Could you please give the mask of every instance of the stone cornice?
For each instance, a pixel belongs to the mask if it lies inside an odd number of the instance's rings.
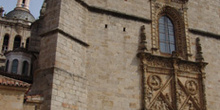
[[[151,19],[149,19],[138,16],[128,14],[116,11],[104,9],[104,8],[94,6],[90,6],[90,5],[81,0],[74,0],[79,3],[90,11],[93,12],[103,14],[109,15],[120,18],[131,20],[142,22],[147,23],[151,23]]]
[[[89,44],[81,40],[76,37],[75,37],[72,35],[71,35],[63,30],[58,28],[54,29],[45,33],[39,35],[42,37],[45,37],[52,34],[59,33],[71,39],[72,40],[73,40],[82,45],[86,47],[90,46],[89,45]]]
[[[189,28],[189,32],[190,32],[194,34],[200,35],[206,37],[214,38],[220,40],[220,35],[218,34],[217,34],[210,32],[197,29]]]
[[[15,26],[19,26],[30,29],[31,25],[30,25],[27,23],[23,23],[23,21],[21,20],[10,20],[0,19],[0,24],[10,25]]]

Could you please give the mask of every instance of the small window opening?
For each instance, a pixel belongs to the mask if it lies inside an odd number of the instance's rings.
[[[9,35],[6,35],[5,34],[3,43],[2,48],[2,52],[6,52],[8,49],[9,39]]]
[[[26,46],[25,46],[27,50],[29,46],[29,38],[27,38],[26,42]]]
[[[14,44],[13,49],[19,48],[21,43],[21,37],[20,36],[16,36],[14,40]]]
[[[105,28],[108,28],[108,26],[109,25],[105,24]]]
[[[124,26],[123,31],[126,32],[126,28]]]
[[[27,76],[28,74],[29,65],[27,61],[25,61],[23,62],[22,75]]]
[[[16,58],[14,61],[13,59],[11,72],[17,74],[18,66],[18,60]]]

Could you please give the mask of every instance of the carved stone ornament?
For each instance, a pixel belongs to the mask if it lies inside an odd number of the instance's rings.
[[[145,30],[145,26],[143,26],[145,25],[141,26],[140,34],[140,38],[139,51],[142,52],[147,52],[148,51],[147,47],[146,34]]]
[[[183,3],[187,3],[189,1],[187,0],[171,0],[172,2]]]
[[[150,75],[148,78],[148,84],[153,90],[157,90],[161,88],[162,82],[161,78],[159,76],[155,75]]]
[[[188,8],[187,7],[185,3],[188,1],[186,0],[161,0],[156,0],[151,4],[152,16],[152,34],[151,39],[152,43],[152,52],[157,55],[162,55],[161,51],[160,53],[159,34],[159,20],[161,16],[166,16],[170,18],[172,22],[175,29],[174,31],[175,35],[176,52],[180,55],[179,56],[185,59],[190,59],[191,57],[190,39],[189,36],[188,31],[188,27],[187,10],[184,10]],[[178,4],[176,5],[172,5],[174,4],[170,2],[174,2]],[[184,2],[184,6],[183,4]]]
[[[185,86],[188,92],[193,95],[197,94],[198,86],[198,84],[193,80],[187,80],[185,84]]]
[[[163,99],[159,97],[158,100],[157,99],[154,105],[153,104],[152,110],[169,110],[168,105],[165,103]]]

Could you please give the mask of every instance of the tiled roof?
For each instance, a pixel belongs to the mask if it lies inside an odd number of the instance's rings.
[[[0,85],[10,86],[19,87],[30,87],[30,84],[19,80],[14,79],[4,76],[0,75]]]
[[[32,78],[31,76],[26,76],[12,73],[5,72],[0,70],[0,75],[13,79],[23,81],[27,83],[32,84],[33,83]]]

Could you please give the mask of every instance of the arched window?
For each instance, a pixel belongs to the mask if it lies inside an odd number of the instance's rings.
[[[14,44],[13,49],[19,48],[21,43],[21,37],[20,36],[16,36],[14,40]]]
[[[18,60],[17,59],[13,60],[12,65],[11,73],[12,72],[13,73],[17,73],[18,67]]]
[[[4,52],[8,50],[9,39],[9,35],[7,33],[4,37],[4,39],[2,47],[2,52]]]
[[[9,60],[7,60],[6,64],[5,71],[8,72]]]
[[[25,62],[24,60],[22,70],[22,75],[23,75],[27,76],[28,74],[29,64],[26,60]]]
[[[173,24],[169,17],[165,16],[162,16],[159,20],[159,36],[160,50],[162,53],[166,53],[171,54],[174,50],[175,52],[175,43],[174,28]]]
[[[26,49],[28,49],[29,45],[29,38],[27,38],[26,43]]]

